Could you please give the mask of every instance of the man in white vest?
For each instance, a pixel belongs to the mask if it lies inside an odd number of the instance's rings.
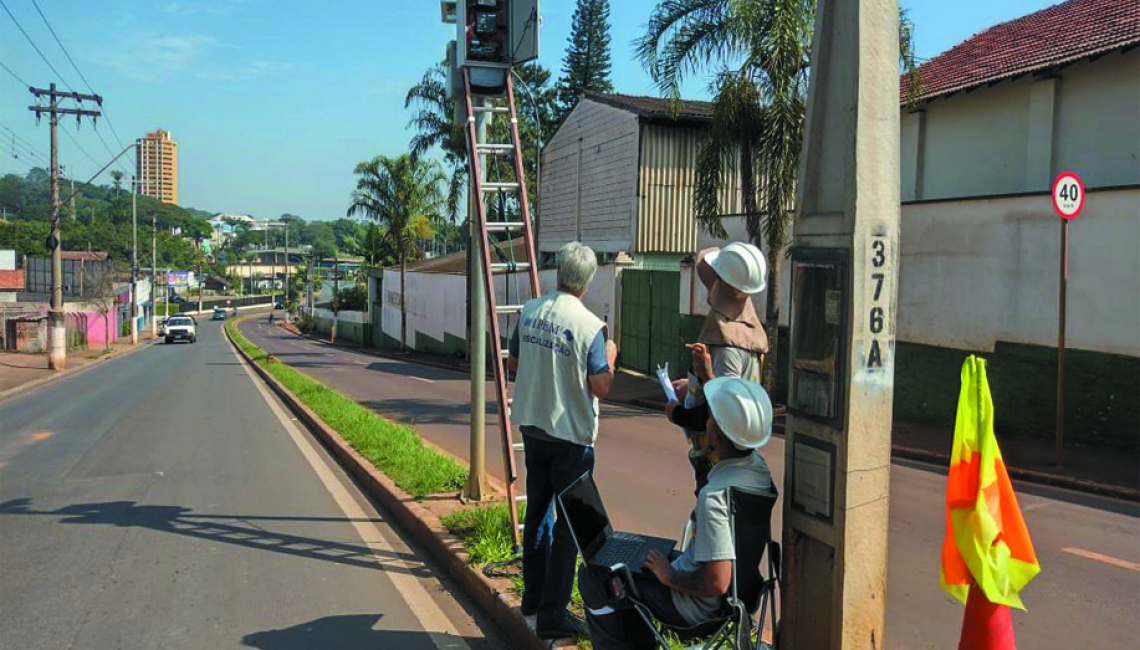
[[[524,615],[536,615],[536,631],[541,638],[550,639],[577,635],[583,631],[581,623],[567,612],[575,574],[577,550],[565,518],[554,518],[554,501],[557,494],[594,466],[594,444],[598,430],[598,399],[607,396],[613,381],[616,346],[606,339],[606,325],[580,302],[597,269],[595,252],[579,242],[564,244],[559,252],[558,291],[527,302],[521,311],[519,323],[510,342],[510,368],[517,371],[511,418],[520,428],[525,448],[527,507],[523,540],[523,568],[524,590],[522,608]]]

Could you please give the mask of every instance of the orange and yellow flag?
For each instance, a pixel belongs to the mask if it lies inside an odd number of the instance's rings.
[[[946,501],[946,534],[941,554],[940,578],[943,589],[965,604],[971,583],[976,584],[991,603],[1024,609],[1018,592],[1039,573],[1040,569],[1033,547],[994,434],[993,423],[993,407],[983,359],[971,355],[963,366]]]

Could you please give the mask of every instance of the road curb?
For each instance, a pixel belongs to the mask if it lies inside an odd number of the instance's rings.
[[[326,424],[285,386],[247,355],[233,340],[228,328],[225,335],[239,355],[321,441],[368,494],[393,514],[404,530],[438,562],[466,593],[496,624],[511,641],[514,647],[527,650],[546,650],[549,646],[535,635],[519,611],[520,602],[509,590],[505,579],[499,584],[471,567],[461,541],[447,531],[438,518],[397,486],[356,451],[334,430]],[[558,648],[576,648],[572,645],[557,645]],[[240,323],[240,318],[234,323],[235,327]]]
[[[92,368],[100,366],[107,362],[122,358],[154,344],[158,341],[158,337],[146,342],[142,342],[137,346],[109,356],[100,357],[85,365],[76,369],[68,370],[37,379],[22,385],[0,392],[0,402],[33,390],[54,382],[81,374]]]

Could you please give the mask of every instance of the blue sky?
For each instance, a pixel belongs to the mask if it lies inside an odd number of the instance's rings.
[[[441,56],[454,28],[440,23],[437,0],[101,0],[38,0],[39,5],[83,74],[105,101],[106,109],[124,145],[154,128],[168,128],[180,145],[180,202],[188,207],[273,217],[287,211],[313,220],[343,217],[353,184],[351,171],[356,162],[378,154],[395,155],[405,150],[409,136],[403,98],[408,87]],[[916,24],[918,55],[927,59],[989,26],[1050,6],[1050,0],[902,0]],[[612,0],[613,83],[620,93],[653,94],[653,86],[632,55],[631,41],[641,35],[656,0]],[[0,69],[0,122],[42,152],[49,150],[47,122],[38,127],[28,109],[31,97],[10,74]],[[0,60],[30,85],[45,86],[55,77],[6,13],[0,8]],[[87,91],[29,0],[2,0],[61,75],[78,91]],[[559,73],[574,0],[547,0],[542,3],[542,64]],[[76,133],[73,120],[64,124],[97,165],[64,136],[60,138],[61,159],[77,179],[86,179],[111,157],[87,123]],[[11,158],[12,133],[0,127],[0,173],[26,173],[28,156]],[[704,80],[696,77],[685,90],[689,96],[704,97]],[[104,121],[98,129],[111,148],[118,150]]]

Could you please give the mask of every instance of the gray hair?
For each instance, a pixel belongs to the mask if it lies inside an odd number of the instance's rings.
[[[584,293],[596,273],[597,267],[596,255],[592,249],[579,242],[569,242],[561,247],[558,254],[559,264],[557,279],[559,287],[575,293]]]

